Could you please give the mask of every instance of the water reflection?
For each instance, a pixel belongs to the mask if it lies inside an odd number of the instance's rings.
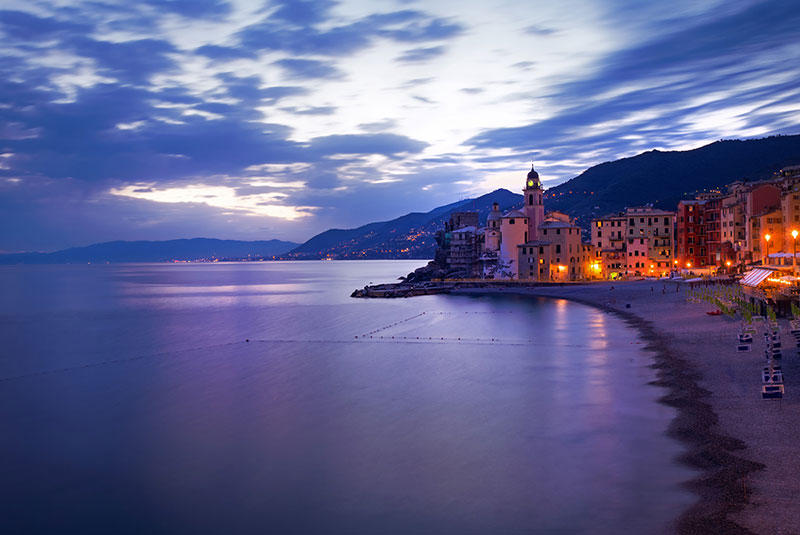
[[[0,515],[11,525],[34,531],[195,532],[266,531],[289,532],[561,532],[580,533],[659,532],[694,498],[679,486],[691,473],[672,462],[683,450],[663,434],[674,411],[655,402],[662,392],[645,384],[654,375],[632,332],[619,319],[574,303],[517,297],[431,296],[400,300],[349,300],[348,293],[368,280],[389,280],[410,269],[387,263],[331,263],[287,265],[106,267],[96,270],[51,269],[14,275],[21,316],[5,313],[0,332],[13,350],[0,361],[0,377],[8,378],[0,389],[0,458],[14,460],[1,467]],[[49,301],[39,288],[60,288]]]

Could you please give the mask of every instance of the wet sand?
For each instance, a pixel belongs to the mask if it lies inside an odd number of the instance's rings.
[[[479,288],[456,290],[452,293],[516,293],[563,298],[595,306],[624,318],[630,325],[639,329],[648,349],[654,352],[654,366],[658,371],[658,384],[668,388],[670,393],[660,400],[679,411],[668,432],[688,445],[688,451],[680,461],[702,470],[701,475],[687,485],[700,496],[698,502],[677,521],[677,532],[683,534],[713,533],[793,534],[800,534],[800,457],[797,441],[800,436],[800,359],[796,354],[794,340],[785,321],[781,321],[786,393],[782,401],[760,399],[761,371],[765,364],[763,330],[761,325],[750,352],[736,352],[740,320],[705,314],[716,307],[706,303],[690,303],[685,299],[689,284],[658,281],[637,281],[531,288]]]

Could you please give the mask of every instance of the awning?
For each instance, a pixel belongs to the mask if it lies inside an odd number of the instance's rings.
[[[772,275],[774,272],[771,270],[764,269],[760,269],[756,268],[747,273],[744,277],[740,282],[745,285],[755,287]]]

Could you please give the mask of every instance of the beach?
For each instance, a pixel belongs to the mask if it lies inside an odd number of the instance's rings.
[[[658,369],[658,383],[671,391],[661,401],[678,409],[678,414],[668,432],[688,445],[688,453],[679,460],[702,470],[701,475],[689,484],[700,500],[678,520],[679,533],[731,533],[786,534],[800,533],[800,506],[794,498],[799,487],[800,460],[795,442],[800,426],[800,389],[793,386],[800,383],[800,363],[785,320],[780,320],[784,355],[782,363],[786,384],[784,400],[762,400],[760,393],[765,344],[761,327],[750,352],[738,352],[736,347],[741,321],[724,316],[710,316],[705,313],[716,308],[707,303],[691,303],[686,300],[689,284],[659,281],[630,281],[523,288],[480,288],[458,289],[452,293],[517,293],[566,299],[595,306],[622,317],[639,330],[654,356],[654,367]]]

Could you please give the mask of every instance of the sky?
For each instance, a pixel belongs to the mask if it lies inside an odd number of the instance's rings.
[[[631,0],[490,1],[410,0],[333,1],[175,0],[79,1],[2,0],[0,12],[0,252],[47,251],[104,241],[204,237],[303,241],[328,228],[350,228],[480,195],[501,187],[520,191],[532,158],[547,188],[565,181],[593,165],[653,149],[687,150],[721,139],[800,133],[800,3],[796,0],[672,0],[668,3]]]

